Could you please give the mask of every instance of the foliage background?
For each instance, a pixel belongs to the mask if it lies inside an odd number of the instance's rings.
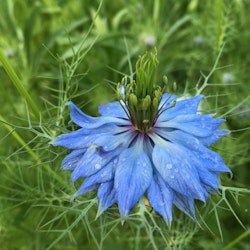
[[[118,249],[185,249],[249,249],[250,197],[245,188],[249,188],[250,140],[250,89],[249,76],[250,56],[249,50],[250,32],[250,2],[246,0],[219,0],[203,1],[193,0],[119,1],[61,0],[52,1],[46,0],[0,0],[0,47],[1,51],[0,78],[0,144],[0,249]],[[138,217],[138,211],[134,212],[123,225],[115,207],[99,218],[95,220],[97,204],[94,192],[75,201],[71,201],[71,197],[75,190],[70,181],[70,173],[61,171],[60,163],[67,152],[62,149],[53,148],[49,143],[56,135],[76,128],[70,121],[66,102],[71,99],[88,114],[97,115],[97,106],[115,100],[115,85],[126,74],[130,74],[138,55],[155,47],[158,49],[159,64],[157,81],[162,82],[162,76],[167,74],[169,81],[167,90],[181,96],[195,94],[204,81],[203,75],[209,75],[221,51],[221,55],[215,69],[207,80],[206,87],[202,93],[206,96],[206,107],[209,112],[216,112],[218,116],[225,116],[227,120],[226,126],[232,131],[231,135],[212,147],[221,154],[233,172],[233,177],[223,176],[222,186],[238,187],[238,189],[222,189],[222,197],[214,196],[205,209],[202,204],[197,204],[202,229],[185,216],[175,211],[175,220],[170,231],[152,211]],[[172,88],[177,82],[177,89]],[[20,80],[14,78],[15,73]],[[9,67],[14,70],[8,72]]]

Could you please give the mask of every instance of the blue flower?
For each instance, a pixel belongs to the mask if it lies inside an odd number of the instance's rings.
[[[211,115],[199,114],[198,109],[202,96],[198,96],[182,100],[173,95],[163,93],[162,89],[156,85],[152,86],[153,74],[157,62],[153,54],[140,58],[136,67],[136,83],[134,80],[129,83],[125,80],[117,86],[118,96],[119,101],[110,103],[99,107],[100,117],[92,117],[85,114],[71,102],[68,103],[72,121],[80,127],[79,130],[58,136],[53,142],[53,146],[62,146],[73,151],[62,161],[62,169],[72,171],[71,179],[74,184],[78,179],[83,178],[83,182],[73,197],[82,195],[96,189],[99,200],[98,214],[100,214],[117,202],[121,216],[127,216],[141,197],[146,196],[151,207],[170,225],[172,220],[172,209],[173,205],[194,219],[195,213],[194,201],[199,200],[206,202],[210,194],[218,191],[221,172],[230,172],[229,168],[225,165],[221,156],[207,147],[228,134],[228,130],[219,128],[225,119],[215,118]]]
[[[165,93],[161,99],[159,116],[151,130],[147,132],[141,132],[133,125],[124,109],[119,102],[113,102],[99,107],[100,117],[92,117],[85,114],[71,102],[67,103],[70,107],[72,121],[81,127],[79,130],[59,136],[53,143],[54,146],[61,146],[73,150],[62,162],[63,169],[72,171],[72,181],[74,182],[80,178],[85,178],[82,184],[76,193],[75,198],[97,188],[99,201],[99,214],[117,202],[121,216],[126,216],[143,195],[147,195],[150,204],[165,220],[169,225],[172,220],[172,208],[173,204],[182,211],[192,217],[195,217],[194,200],[206,201],[210,193],[218,190],[219,178],[219,173],[230,171],[218,154],[207,148],[229,132],[219,127],[225,120],[214,118],[210,115],[201,115],[196,112],[202,96],[198,96],[176,102],[173,107],[172,103],[178,98]]]

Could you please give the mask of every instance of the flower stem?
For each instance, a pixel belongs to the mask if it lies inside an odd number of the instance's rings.
[[[250,229],[248,229],[248,230],[244,232],[244,233],[240,235],[234,240],[224,247],[222,250],[228,250],[233,248],[231,247],[233,247],[239,242],[243,239],[250,235]]]

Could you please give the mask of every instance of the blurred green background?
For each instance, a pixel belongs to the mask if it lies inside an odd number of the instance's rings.
[[[0,47],[1,51],[0,76],[0,168],[0,250],[49,249],[212,249],[250,249],[249,225],[250,221],[250,196],[245,189],[249,188],[250,164],[250,97],[250,75],[249,71],[250,61],[250,2],[246,0],[213,0],[209,1],[189,0],[159,0],[153,1],[119,0],[115,1],[65,0],[0,0]],[[95,220],[97,206],[94,192],[74,202],[70,199],[75,190],[70,181],[70,173],[61,171],[60,164],[67,151],[60,149],[54,149],[49,143],[54,136],[75,128],[71,122],[66,102],[72,100],[88,114],[97,115],[97,106],[115,100],[115,84],[120,81],[124,75],[129,75],[139,55],[156,47],[158,51],[159,65],[157,82],[162,82],[163,75],[167,75],[169,80],[167,91],[182,96],[194,95],[203,82],[207,79],[207,86],[202,93],[206,96],[206,110],[227,119],[226,127],[232,131],[230,135],[212,148],[223,156],[227,165],[232,169],[233,177],[223,176],[222,186],[238,187],[238,189],[222,189],[223,196],[214,196],[205,209],[202,204],[197,204],[202,229],[176,210],[172,228],[168,229],[157,215],[150,213],[143,222],[136,213],[122,225],[116,208],[109,209],[106,214]],[[221,53],[216,69],[212,70],[220,51]],[[147,222],[153,216],[158,223]],[[204,79],[210,72],[211,77]],[[177,82],[177,90],[173,87]]]

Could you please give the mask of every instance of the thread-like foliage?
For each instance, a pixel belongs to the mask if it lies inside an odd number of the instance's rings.
[[[240,0],[198,1],[134,1],[91,1],[87,0],[57,1],[42,1],[2,0],[0,4],[0,62],[0,97],[1,103],[0,128],[0,243],[1,249],[107,249],[209,249],[248,249],[249,233],[248,227],[249,221],[249,151],[250,123],[249,74],[245,66],[250,61],[248,50],[250,35],[249,3]],[[84,112],[96,116],[98,106],[115,100],[116,85],[123,77],[134,79],[133,67],[139,55],[156,50],[158,51],[159,63],[156,82],[163,83],[165,91],[184,98],[200,94],[204,95],[204,100],[199,108],[202,113],[213,114],[226,119],[225,128],[230,130],[231,134],[210,148],[218,152],[232,171],[232,176],[222,174],[219,193],[212,195],[205,206],[196,201],[197,223],[174,208],[173,212],[175,219],[169,229],[164,221],[152,208],[146,199],[142,198],[127,217],[120,217],[116,204],[97,218],[98,202],[95,191],[73,200],[72,196],[83,181],[77,181],[74,188],[70,180],[70,173],[61,170],[61,161],[69,152],[61,148],[55,148],[50,144],[56,136],[77,129],[70,119],[67,101],[74,101]],[[168,75],[168,82],[161,80],[164,75]]]

